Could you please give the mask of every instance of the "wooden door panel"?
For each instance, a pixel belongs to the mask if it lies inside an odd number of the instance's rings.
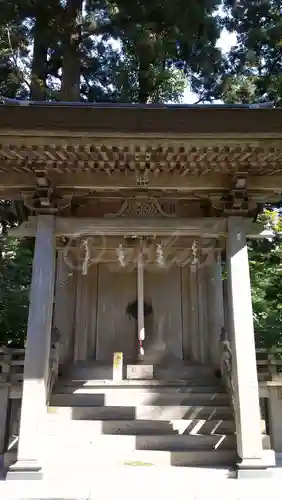
[[[153,358],[155,355],[161,362],[161,358],[170,358],[183,359],[182,332],[182,317],[181,294],[181,272],[180,268],[175,266],[166,271],[155,271],[153,270],[145,271],[144,284],[144,290],[145,300],[152,305],[153,311],[152,315],[145,321],[146,335],[147,355],[150,356],[150,350]]]
[[[126,309],[128,304],[136,299],[137,294],[136,271],[128,272],[124,271],[116,272],[111,272],[105,264],[99,264],[98,297],[97,336],[97,347],[96,360],[111,361],[113,352],[123,352],[125,361],[133,361],[136,356],[136,337],[137,333],[135,320],[126,314]]]

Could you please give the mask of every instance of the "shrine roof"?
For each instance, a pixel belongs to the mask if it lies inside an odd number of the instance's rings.
[[[0,106],[0,134],[7,130],[18,132],[35,131],[43,135],[49,131],[63,132],[68,134],[81,132],[82,133],[154,134],[171,134],[175,135],[198,134],[234,134],[238,136],[246,134],[279,134],[282,138],[282,108],[269,107],[271,103],[264,105],[212,105],[156,104],[87,103],[37,102],[9,100]]]
[[[267,104],[263,107],[255,105],[202,105],[198,106],[184,105],[154,105],[33,102],[12,100],[6,100],[0,107],[0,193],[2,198],[21,195],[22,191],[33,190],[37,185],[38,172],[47,174],[53,186],[64,192],[77,189],[81,192],[91,189],[103,191],[129,189],[140,187],[137,182],[145,176],[145,186],[157,190],[194,191],[209,190],[216,193],[228,190],[234,177],[247,178],[249,189],[282,192],[282,108],[275,108]]]

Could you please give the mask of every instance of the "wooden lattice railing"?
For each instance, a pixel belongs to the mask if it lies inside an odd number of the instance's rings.
[[[8,399],[5,404],[5,408],[1,409],[6,413],[5,438],[0,450],[0,454],[11,452],[17,447],[19,428],[19,424],[21,403],[22,385],[24,373],[24,367],[25,349],[2,347],[0,350],[0,386],[9,387],[8,395]],[[49,404],[49,399],[58,375],[59,369],[60,348],[61,348],[60,334],[56,329],[52,329],[48,376],[46,387],[46,403]]]
[[[23,379],[24,357],[25,351],[24,349],[4,347],[0,349],[0,384],[7,383],[12,386],[21,384]],[[273,380],[278,377],[282,377],[282,348],[275,348],[270,349],[262,348],[256,350],[257,356],[257,363],[259,380]],[[52,390],[53,385],[58,373],[59,363],[60,340],[56,339],[52,344],[50,359],[49,379],[48,384],[50,390]],[[229,341],[223,341],[225,358],[230,350]]]
[[[23,381],[24,367],[25,349],[16,348],[2,347],[0,350],[0,384],[8,384],[11,389],[21,386]],[[47,401],[51,393],[59,371],[59,365],[60,349],[61,345],[59,332],[54,331],[54,335],[52,331],[52,337],[49,364],[49,370],[47,384]]]
[[[9,385],[22,383],[23,377],[24,361],[25,353],[25,349],[17,348],[2,347],[0,350],[0,384],[6,383],[11,384]]]
[[[274,380],[278,378],[282,377],[282,347],[273,347],[269,349],[263,348],[256,348],[257,363],[258,375],[260,381],[265,381]]]

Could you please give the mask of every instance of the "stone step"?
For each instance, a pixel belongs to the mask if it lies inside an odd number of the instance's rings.
[[[61,406],[48,406],[48,414],[56,415],[66,420],[137,420],[141,419],[150,420],[192,419],[207,419],[211,420],[218,419],[233,419],[233,413],[230,406],[219,406],[175,405],[155,406],[147,405],[134,407],[126,406],[87,406],[83,404],[76,406],[63,406],[61,402]]]
[[[101,390],[98,392],[94,389],[84,388],[76,389],[75,392],[70,388],[69,392],[56,393],[52,395],[50,403],[55,406],[84,406],[129,406],[148,405],[152,406],[179,405],[190,405],[203,406],[207,405],[224,406],[229,406],[229,396],[225,393],[181,393],[177,391],[159,392],[147,392],[136,390],[121,390],[117,389],[111,390]]]
[[[200,378],[211,377],[211,379],[215,379],[214,372],[214,368],[209,366],[193,365],[189,365],[171,366],[166,367],[158,366],[154,367],[154,378],[166,380],[167,378],[171,379],[176,378],[191,379],[196,378],[194,379]]]
[[[96,452],[104,453],[108,450],[109,454],[116,450],[120,452],[130,450],[149,450],[170,451],[224,449],[236,449],[236,438],[235,434],[212,434],[208,435],[198,434],[189,434],[137,435],[93,435],[89,432],[71,434],[61,433],[58,428],[58,432],[50,433],[43,435],[42,445],[45,453],[46,449],[53,450],[55,454],[59,449],[64,448],[74,447],[81,450],[83,448],[95,447]],[[262,445],[264,450],[270,450],[270,440],[268,435],[262,435]]]
[[[206,450],[174,451],[138,450],[126,451],[113,449],[109,454],[109,450],[95,450],[95,446],[82,449],[75,447],[69,447],[65,446],[60,449],[55,449],[45,450],[45,454],[42,456],[41,461],[44,469],[48,470],[57,469],[58,467],[75,471],[84,464],[86,468],[91,464],[93,472],[95,467],[125,466],[157,466],[208,467],[226,467],[235,465],[237,455],[235,450],[226,450],[220,449]]]
[[[130,391],[159,392],[165,392],[198,393],[227,393],[226,388],[219,382],[208,379],[190,380],[175,380],[171,381],[159,380],[123,380],[117,383],[111,380],[82,380],[62,379],[61,377],[55,386],[54,392],[69,392],[83,388],[96,392],[102,392],[110,390]]]
[[[65,498],[73,499],[88,498],[91,487],[92,491],[91,499],[97,498],[105,500],[116,498],[116,491],[122,491],[123,499],[132,498],[132,485],[142,484],[142,490],[134,491],[134,498],[140,499],[145,497],[150,497],[153,488],[157,485],[159,496],[167,500],[175,495],[175,491],[185,491],[188,480],[189,486],[188,498],[200,500],[206,499],[211,484],[219,484],[218,480],[223,486],[219,492],[215,488],[217,499],[234,500],[234,483],[226,482],[227,478],[236,478],[235,462],[224,466],[201,466],[197,467],[189,466],[182,466],[172,467],[169,463],[165,464],[138,462],[103,464],[98,463],[94,464],[90,461],[78,460],[76,458],[65,466],[63,462],[58,468],[58,463],[46,462],[43,469],[44,480],[38,490],[33,481],[25,481],[25,483],[32,483],[31,487],[25,486],[28,490],[25,498],[50,499],[55,497],[60,499]],[[95,465],[95,478],[93,487],[93,465]],[[105,476],[111,477],[111,481],[105,482]],[[230,495],[227,494],[226,485],[230,488]],[[14,463],[17,458],[13,458],[9,463]],[[212,494],[212,500],[216,497]],[[80,489],[83,484],[83,490]]]
[[[221,434],[233,434],[235,431],[235,425],[233,420],[201,420],[197,419],[191,420],[126,420],[110,420],[106,421],[98,420],[94,421],[88,420],[70,420],[58,419],[55,415],[49,414],[46,424],[45,433],[59,433],[71,435],[75,433],[88,433],[92,435],[106,434],[113,435],[142,435],[191,434],[200,433],[204,435],[209,435],[214,433]]]
[[[214,367],[180,362],[167,365],[148,365],[144,364],[128,365],[124,365],[124,378],[144,379],[151,378],[153,372],[153,378],[158,380],[189,379],[195,379],[203,377],[214,377]],[[113,377],[113,368],[112,364],[106,365],[102,363],[96,362],[91,364],[87,363],[82,363],[74,365],[64,372],[64,377],[71,378],[74,380],[105,379],[111,380]]]
[[[44,434],[42,444],[44,452],[48,450],[53,451],[55,455],[62,448],[76,447],[80,449],[91,447],[91,444],[95,449],[95,453],[108,451],[109,453],[118,452],[140,450],[173,451],[200,450],[236,449],[236,435],[218,435],[220,434],[208,435],[171,434],[169,435],[141,435],[137,436],[123,435],[104,435],[94,436],[90,433],[77,433],[72,435],[59,433],[53,434]]]
[[[161,483],[166,500],[179,490],[180,482],[185,490],[189,480],[189,499],[192,485],[194,494],[191,498],[198,498],[199,486],[206,482],[208,488],[211,481],[219,480],[236,477],[236,470],[232,467],[235,463],[228,463],[222,466],[217,464],[209,466],[182,466],[172,467],[169,460],[165,463],[149,463],[131,460],[127,463],[96,463],[75,457],[72,461],[65,465],[63,461],[60,465],[55,461],[45,461],[43,471],[44,476],[43,489],[39,494],[34,483],[25,498],[55,498],[82,498],[81,488],[75,488],[79,477],[79,484],[85,484],[87,489],[90,481],[91,486],[93,482],[93,465],[95,465],[95,492],[91,498],[96,498],[111,499],[116,496],[116,491],[123,491],[124,499],[124,489],[127,484],[128,498],[132,495],[132,484],[142,484],[142,491],[138,497],[150,496],[151,488],[156,484]],[[16,453],[9,453],[9,460],[7,456],[7,467],[16,461]],[[69,485],[69,494],[67,494],[64,487],[58,494],[58,485]],[[110,475],[112,481],[105,483],[105,474]],[[52,484],[52,490],[46,493],[46,486]],[[226,491],[220,498],[226,500]],[[86,490],[84,498],[89,497]],[[230,495],[230,499],[234,500],[234,496]],[[203,494],[201,500],[207,497]],[[98,490],[102,495],[97,495]],[[146,489],[144,493],[144,484]],[[136,489],[134,494],[136,498]]]
[[[70,386],[78,388],[83,387],[99,388],[101,389],[110,387],[112,389],[127,389],[131,388],[135,389],[144,387],[146,390],[158,388],[157,390],[162,389],[166,390],[171,389],[173,390],[178,389],[186,389],[189,391],[204,391],[208,392],[213,391],[222,392],[226,392],[226,389],[219,379],[208,377],[201,377],[187,380],[183,379],[165,380],[158,380],[154,379],[148,380],[130,380],[124,379],[117,382],[113,380],[101,379],[81,379],[79,380],[71,378],[67,378],[60,376],[55,387],[68,387]]]

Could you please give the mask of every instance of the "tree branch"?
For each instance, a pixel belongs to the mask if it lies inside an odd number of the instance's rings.
[[[10,57],[12,61],[14,68],[15,72],[19,82],[21,83],[23,82],[28,88],[30,91],[30,83],[25,77],[22,71],[19,69],[18,64],[18,58],[13,48],[11,38],[10,30],[8,26],[6,26],[7,37],[8,41],[8,45],[10,52]]]

